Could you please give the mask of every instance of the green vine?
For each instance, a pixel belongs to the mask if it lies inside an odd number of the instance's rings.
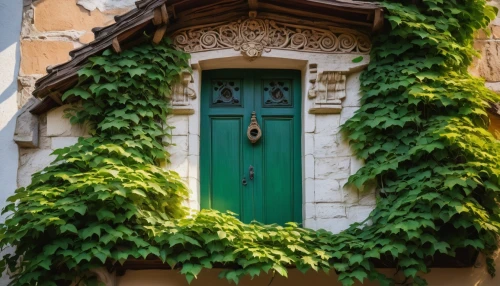
[[[58,157],[53,164],[33,176],[32,184],[17,191],[3,212],[13,212],[0,229],[1,246],[14,245],[15,252],[4,257],[0,270],[7,268],[14,273],[11,285],[59,285],[74,282],[89,285],[97,283],[90,270],[105,265],[108,269],[131,258],[157,257],[174,268],[179,268],[190,282],[203,268],[224,267],[221,277],[236,282],[244,275],[254,276],[270,271],[286,277],[289,266],[303,271],[336,270],[343,285],[353,285],[356,280],[377,280],[384,286],[401,282],[419,285],[427,284],[419,275],[428,272],[433,257],[439,253],[453,256],[459,248],[475,249],[489,255],[496,250],[500,224],[499,194],[500,190],[500,146],[487,131],[488,119],[485,110],[489,102],[500,102],[500,97],[484,88],[484,82],[469,75],[467,69],[476,53],[472,48],[473,32],[486,26],[496,15],[484,0],[448,1],[437,0],[407,1],[382,1],[390,27],[374,39],[370,65],[362,76],[362,107],[343,127],[356,154],[367,163],[348,182],[360,187],[374,180],[381,193],[376,207],[365,224],[356,224],[340,234],[303,229],[292,223],[283,226],[240,223],[233,215],[207,210],[188,216],[182,204],[188,192],[178,175],[159,167],[161,160],[166,160],[162,138],[168,135],[169,127],[163,126],[168,110],[168,98],[164,96],[182,71],[186,69],[188,56],[171,48],[169,41],[159,45],[143,44],[117,55],[109,51],[90,59],[90,63],[79,72],[80,82],[63,96],[81,99],[81,106],[73,110],[72,123],[90,123],[93,137],[80,139],[76,145],[53,152]],[[374,264],[375,259],[392,260],[406,281],[397,281],[376,271]],[[488,259],[488,269],[494,269]]]

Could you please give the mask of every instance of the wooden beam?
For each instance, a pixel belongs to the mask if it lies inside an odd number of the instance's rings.
[[[383,13],[384,13],[383,9],[379,9],[375,11],[373,25],[372,31],[375,32],[381,30],[384,24],[384,17]]]
[[[168,20],[169,20],[167,9],[165,4],[163,4],[160,9],[161,11],[161,15],[162,23],[166,25],[168,24]]]
[[[63,105],[63,103],[61,99],[61,93],[57,92],[52,92],[48,94],[50,98],[54,100],[57,104],[62,105]]]
[[[121,53],[122,50],[121,49],[120,44],[118,38],[119,37],[115,37],[112,42],[112,46],[115,52],[117,53]]]
[[[159,27],[158,27],[155,32],[154,34],[153,41],[154,44],[159,44],[164,36],[166,32],[167,28],[167,25],[163,25]]]
[[[248,0],[248,2],[250,10],[257,10],[258,8],[258,0]]]
[[[154,13],[154,15],[152,21],[155,26],[162,24],[162,13],[160,8],[156,8],[153,13]]]

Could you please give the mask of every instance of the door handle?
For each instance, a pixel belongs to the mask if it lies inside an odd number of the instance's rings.
[[[251,118],[251,122],[247,130],[247,136],[249,140],[252,144],[256,143],[262,136],[262,132],[256,118],[256,112],[254,111],[253,110]]]
[[[250,180],[253,180],[254,178],[254,167],[251,165],[250,164],[249,171],[249,176]]]

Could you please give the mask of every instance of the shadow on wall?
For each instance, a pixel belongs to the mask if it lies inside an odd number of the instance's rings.
[[[19,70],[19,61],[20,57],[19,46],[21,27],[23,1],[17,0],[0,0],[0,104],[0,157],[2,161],[0,165],[0,182],[2,182],[2,188],[0,188],[0,208],[4,207],[6,198],[12,194],[17,187],[18,148],[13,139],[16,117],[18,111],[17,104],[17,77]]]
[[[19,70],[19,60],[20,56],[19,45],[19,41],[21,29],[22,17],[22,9],[23,1],[0,0],[0,61],[2,64],[0,67],[0,104],[1,104],[11,97],[13,93],[17,93],[17,81],[16,81]],[[4,128],[5,122],[0,122],[0,127]],[[4,114],[5,112],[3,105],[0,109]],[[0,119],[4,120],[2,113]]]

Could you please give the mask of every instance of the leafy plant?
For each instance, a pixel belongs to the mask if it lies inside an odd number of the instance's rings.
[[[188,216],[182,205],[188,191],[176,173],[159,168],[160,161],[168,159],[161,139],[168,134],[169,126],[163,126],[168,110],[168,94],[171,86],[187,66],[188,55],[172,49],[168,40],[160,45],[143,44],[117,55],[109,51],[90,59],[90,63],[79,72],[80,82],[64,94],[63,100],[74,99],[80,102],[70,114],[72,123],[89,124],[93,137],[80,139],[76,145],[54,151],[57,158],[53,164],[33,176],[32,184],[15,192],[4,212],[13,212],[0,229],[1,246],[14,245],[16,253],[5,255],[1,271],[7,267],[14,273],[12,285],[92,284],[96,282],[89,270],[105,265],[110,269],[128,259],[156,257],[181,271],[190,282],[203,268],[226,267],[220,276],[237,283],[243,275],[255,276],[270,271],[286,277],[289,266],[304,271],[336,270],[343,285],[353,285],[356,280],[377,280],[383,285],[393,285],[396,281],[376,271],[373,259],[393,261],[407,283],[426,285],[418,275],[429,271],[429,263],[438,252],[453,256],[458,248],[474,249],[490,254],[497,249],[497,239],[500,227],[499,206],[500,147],[492,135],[487,132],[488,120],[485,110],[489,102],[498,102],[500,98],[486,89],[483,82],[468,75],[467,69],[476,53],[472,48],[473,33],[488,24],[495,14],[483,0],[450,1],[434,0],[410,1],[387,1],[381,1],[389,26],[382,34],[375,37],[369,66],[361,77],[363,94],[361,109],[343,127],[357,155],[367,163],[348,181],[358,187],[375,179],[380,190],[380,197],[376,208],[364,224],[356,224],[340,234],[302,229],[292,222],[284,226],[241,223],[234,215],[205,210]],[[490,258],[487,269],[494,269]]]

